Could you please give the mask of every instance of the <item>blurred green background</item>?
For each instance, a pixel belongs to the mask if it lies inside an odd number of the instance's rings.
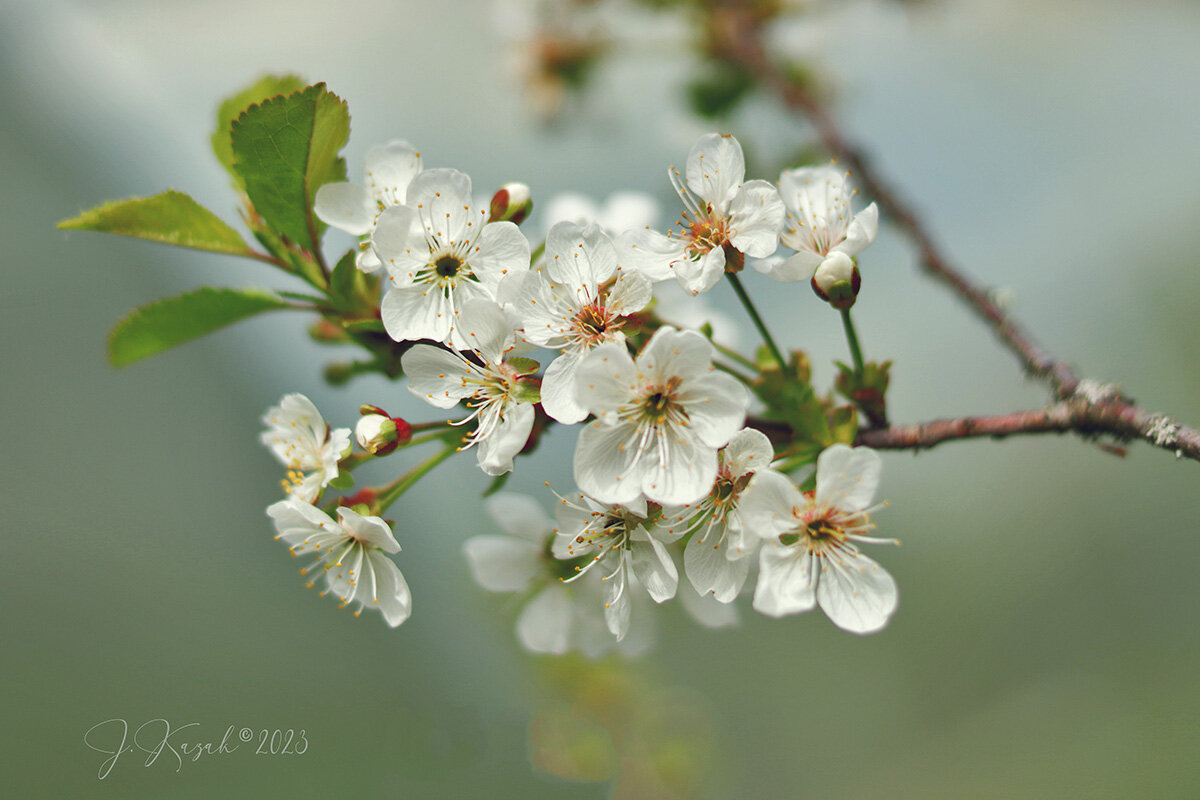
[[[591,667],[528,658],[516,645],[502,601],[475,588],[458,551],[465,537],[492,530],[477,500],[486,480],[469,457],[455,460],[392,510],[416,612],[395,632],[306,591],[265,517],[281,471],[257,440],[261,413],[287,391],[305,391],[335,424],[350,425],[361,401],[432,418],[403,388],[367,378],[333,391],[319,377],[332,352],[306,343],[303,317],[264,317],[117,373],[104,362],[106,331],[130,308],[198,284],[287,286],[264,266],[110,237],[55,231],[53,223],[106,200],[179,188],[233,222],[234,198],[207,145],[217,102],[265,71],[294,71],[327,84],[351,103],[351,176],[370,145],[400,136],[418,144],[428,164],[467,170],[481,195],[507,180],[526,180],[538,199],[569,188],[601,197],[623,187],[655,192],[670,209],[664,166],[680,162],[705,123],[688,117],[681,88],[695,68],[680,25],[611,13],[604,23],[632,34],[555,126],[540,124],[511,68],[518,3],[271,2],[51,2],[0,4],[0,173],[3,177],[3,482],[6,492],[1,786],[6,797],[102,798],[323,797],[608,797],[613,784],[567,780],[530,765],[529,735],[637,712],[645,727],[621,735],[625,797],[666,791],[638,774],[649,769],[685,794],[717,798],[1194,798],[1200,795],[1200,470],[1144,446],[1120,460],[1072,437],[948,444],[924,455],[885,454],[883,531],[905,545],[878,555],[901,585],[901,608],[886,631],[863,639],[839,632],[816,612],[776,622],[749,612],[738,630],[704,631],[672,606],[659,609],[660,646],[642,660]],[[1200,11],[1194,3],[959,0],[903,11],[883,3],[850,3],[814,36],[799,28],[780,33],[780,47],[812,40],[840,95],[838,116],[922,211],[948,252],[980,280],[1015,292],[1014,311],[1046,346],[1092,376],[1117,381],[1146,406],[1200,424],[1200,227]],[[891,413],[898,422],[1037,406],[1045,395],[944,290],[916,275],[907,244],[886,227],[863,263],[865,286],[856,315],[868,357],[895,359]],[[226,755],[182,765],[122,759],[103,782],[82,734],[101,720],[162,718],[219,741],[225,727],[304,729],[311,747],[303,756]],[[837,319],[800,285],[784,289],[753,274],[746,282],[779,339],[810,351],[821,384],[844,353]],[[805,140],[805,129],[761,99],[726,124],[765,172]],[[559,430],[508,485],[544,497],[540,481],[567,469],[575,436]],[[593,693],[587,714],[561,705],[566,687]],[[601,738],[589,757],[599,778],[612,758]],[[738,313],[724,286],[712,300]]]

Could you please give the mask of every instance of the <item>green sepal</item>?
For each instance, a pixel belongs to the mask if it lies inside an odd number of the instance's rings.
[[[231,140],[231,128],[234,121],[250,106],[281,95],[287,95],[302,90],[308,82],[294,75],[265,75],[254,83],[224,100],[217,111],[215,128],[211,136],[211,143],[217,159],[229,172],[240,190],[245,191],[244,181],[234,168],[234,155]]]
[[[292,308],[289,303],[275,294],[266,290],[201,288],[176,297],[159,301],[133,311],[116,325],[109,337],[109,357],[112,364],[119,367],[156,354],[253,315],[267,311]]]
[[[829,416],[829,425],[830,435],[833,443],[840,443],[853,446],[859,428],[857,411],[853,405],[842,405],[834,408]]]
[[[504,360],[506,364],[514,368],[519,374],[526,375],[534,373],[540,368],[540,362],[531,358],[523,357],[510,357]]]
[[[862,376],[857,375],[853,368],[841,362],[834,362],[840,372],[835,380],[835,387],[837,392],[860,408],[870,421],[876,425],[886,424],[886,396],[890,382],[890,373],[891,361],[865,363]]]
[[[110,233],[212,252],[246,255],[251,249],[239,234],[214,214],[199,204],[185,193],[169,190],[155,196],[110,202],[84,212],[77,217],[59,222],[57,228],[67,230],[85,230]]]
[[[341,471],[338,476],[329,482],[329,487],[339,491],[345,491],[354,487],[355,483],[353,475],[349,472]]]
[[[341,307],[350,307],[356,294],[357,276],[361,271],[356,267],[356,249],[350,249],[338,261],[331,273],[329,288],[330,296],[334,303]]]
[[[246,109],[231,125],[231,139],[234,170],[243,180],[246,193],[258,214],[274,229],[311,252],[318,252],[324,225],[311,212],[316,192],[325,183],[346,180],[346,164],[338,154],[346,144],[349,134],[349,115],[346,103],[320,83],[286,96],[276,97]]]

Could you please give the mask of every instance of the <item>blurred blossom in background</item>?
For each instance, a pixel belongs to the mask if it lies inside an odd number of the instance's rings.
[[[359,175],[367,148],[397,137],[419,144],[426,165],[462,168],[482,191],[518,180],[533,188],[531,229],[547,226],[548,199],[573,191],[598,208],[630,190],[675,209],[665,167],[681,163],[698,134],[719,126],[746,146],[750,177],[771,177],[811,142],[809,131],[760,95],[717,124],[691,116],[684,87],[700,68],[684,18],[622,3],[587,3],[581,17],[555,11],[550,36],[538,31],[535,3],[152,3],[145,0],[0,3],[4,276],[3,289],[6,534],[5,788],[14,797],[475,797],[1195,797],[1200,743],[1200,503],[1196,467],[1136,446],[1123,461],[1073,437],[951,443],[925,454],[885,453],[881,496],[892,500],[880,530],[905,542],[886,561],[901,590],[899,610],[882,634],[848,636],[817,613],[776,620],[745,612],[738,627],[699,626],[676,605],[652,609],[658,644],[635,659],[528,656],[513,633],[519,605],[475,585],[461,547],[471,535],[501,533],[477,498],[487,482],[471,458],[456,458],[391,510],[414,598],[413,618],[394,631],[369,614],[358,620],[304,589],[263,510],[277,499],[277,465],[258,441],[261,413],[288,391],[304,391],[335,426],[351,426],[363,401],[423,419],[424,404],[376,376],[333,390],[320,377],[338,351],[312,344],[300,316],[257,319],[117,373],[104,361],[105,334],[128,309],[197,285],[278,285],[260,265],[54,228],[54,223],[102,201],[178,188],[235,223],[235,197],[208,146],[217,103],[264,72],[293,72],[337,91],[351,106],[350,176]],[[1146,407],[1200,422],[1200,290],[1196,134],[1200,126],[1200,8],[1183,2],[945,0],[915,4],[855,2],[774,29],[773,47],[813,61],[847,130],[922,213],[947,251],[981,282],[1010,291],[1013,311],[1047,347],[1091,375],[1123,384]],[[855,314],[869,356],[893,359],[892,417],[899,422],[1036,407],[1045,398],[981,325],[914,269],[912,252],[883,219]],[[97,781],[102,755],[83,743],[87,729],[112,718],[190,723],[218,742],[226,727],[305,729],[309,750],[298,756],[230,755],[147,767],[131,757]],[[809,352],[817,384],[828,385],[845,346],[836,320],[805,287],[776,284],[750,271],[744,280],[778,339]],[[507,485],[552,507],[541,481],[568,468],[574,438],[555,431]],[[731,318],[744,346],[756,340],[727,288],[707,294],[714,324]]]

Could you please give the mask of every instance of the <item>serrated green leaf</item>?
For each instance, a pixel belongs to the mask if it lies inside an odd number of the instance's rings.
[[[246,109],[232,124],[231,137],[235,170],[243,179],[246,192],[259,215],[274,229],[312,252],[319,251],[320,234],[324,227],[311,211],[316,192],[324,183],[346,180],[345,161],[337,155],[346,144],[349,133],[349,115],[346,103],[326,89],[323,83],[283,97],[277,97]]]
[[[215,215],[185,193],[169,190],[158,195],[110,202],[84,212],[77,217],[59,222],[58,228],[68,230],[87,230],[122,235],[207,251],[245,255],[250,249],[240,235]]]
[[[109,357],[114,366],[123,366],[199,337],[242,319],[266,311],[291,308],[290,304],[273,293],[263,290],[202,288],[137,309],[121,320],[113,330],[109,339]]]
[[[211,137],[212,146],[217,159],[230,173],[239,189],[245,190],[244,181],[234,168],[234,157],[231,139],[231,125],[250,106],[281,95],[287,95],[302,90],[306,85],[305,81],[294,75],[266,75],[239,92],[225,99],[218,109],[215,127]]]

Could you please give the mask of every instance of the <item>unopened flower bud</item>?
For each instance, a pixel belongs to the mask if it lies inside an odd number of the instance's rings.
[[[814,293],[835,307],[844,310],[853,306],[861,285],[861,277],[854,259],[842,252],[836,251],[827,256],[814,273],[811,283]]]
[[[363,416],[356,425],[355,436],[360,446],[366,451],[378,456],[386,455],[395,450],[397,446],[407,443],[411,438],[411,426],[402,419],[389,417],[383,414],[370,413]]]
[[[490,222],[503,221],[507,220],[519,225],[529,215],[533,206],[530,187],[523,183],[514,182],[506,184],[495,193],[490,203]]]

